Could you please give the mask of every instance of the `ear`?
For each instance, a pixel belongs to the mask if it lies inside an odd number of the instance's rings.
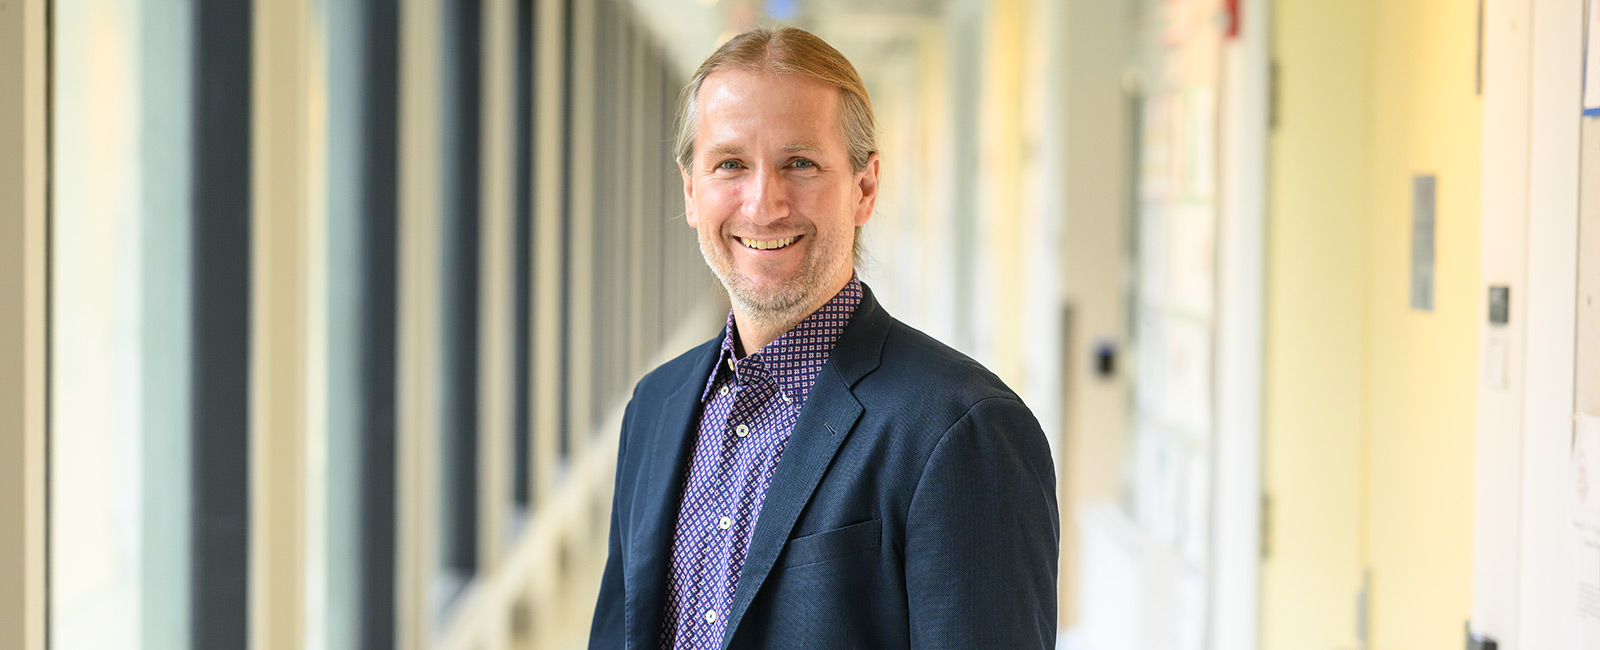
[[[864,226],[872,216],[879,188],[880,159],[878,153],[873,153],[869,156],[865,169],[857,174],[855,190],[860,193],[855,204],[854,222],[857,227]]]
[[[689,226],[697,228],[698,226],[693,194],[694,190],[693,181],[689,172],[681,164],[678,166],[683,182],[683,186],[685,213],[686,220]]]

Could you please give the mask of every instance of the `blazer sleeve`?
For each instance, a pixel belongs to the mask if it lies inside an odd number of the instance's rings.
[[[994,397],[978,403],[944,433],[928,459],[911,502],[906,525],[905,561],[912,648],[1055,648],[1059,529],[1054,474],[1048,443],[1036,419],[1018,399]]]
[[[611,512],[607,558],[603,572],[599,593],[592,622],[588,648],[595,649],[624,647],[626,634],[626,593],[624,568],[626,557],[621,541],[623,537],[619,511],[624,485],[626,451],[633,411],[633,399],[625,410],[620,436]]]

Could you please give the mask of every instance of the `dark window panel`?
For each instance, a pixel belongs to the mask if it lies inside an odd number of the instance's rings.
[[[480,211],[481,0],[457,0],[446,4],[445,90],[443,115],[445,192],[441,223],[444,266],[443,299],[443,392],[440,436],[441,488],[441,561],[448,577],[464,581],[478,569],[478,394]]]
[[[251,226],[251,11],[249,3],[198,3],[195,10],[194,217],[193,437],[194,488],[192,647],[201,648],[247,647],[248,643],[249,576],[249,379]]]
[[[535,249],[532,244],[534,180],[532,159],[535,148],[533,90],[537,81],[533,55],[535,27],[534,0],[518,0],[517,21],[515,140],[515,221],[513,235],[515,239],[515,287],[514,344],[513,503],[518,509],[531,506],[532,465],[531,426],[533,415],[532,392],[532,306],[535,302],[533,275]]]
[[[561,295],[560,303],[559,370],[557,376],[561,378],[558,400],[558,458],[563,463],[570,459],[572,448],[571,432],[570,383],[563,379],[570,377],[572,332],[569,316],[571,308],[571,254],[573,243],[572,223],[575,217],[572,213],[573,197],[573,176],[568,166],[563,172],[561,207],[562,234]],[[574,150],[573,115],[575,62],[573,57],[575,29],[575,0],[564,0],[563,21],[563,69],[561,130],[562,134],[562,161],[572,161]]]
[[[360,647],[378,649],[395,647],[396,489],[396,396],[398,237],[398,73],[399,12],[396,0],[364,0],[364,90],[362,206],[364,256],[362,303],[363,338],[361,355],[363,403],[359,502],[361,507]]]

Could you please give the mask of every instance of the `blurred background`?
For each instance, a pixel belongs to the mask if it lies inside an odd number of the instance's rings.
[[[1474,637],[1525,650],[1600,648],[1600,497],[1588,493],[1600,427],[1600,93],[1599,0],[16,0],[0,13],[0,209],[8,280],[0,288],[1,368],[7,374],[1,495],[0,523],[5,582],[0,646],[37,649],[379,648],[469,650],[584,647],[604,561],[618,427],[634,381],[656,365],[717,334],[729,304],[696,250],[670,148],[680,87],[720,42],[759,24],[811,29],[850,57],[869,86],[879,128],[884,180],[859,273],[893,315],[980,360],[1025,398],[1049,435],[1059,477],[1061,647],[1088,650],[1474,649]]]

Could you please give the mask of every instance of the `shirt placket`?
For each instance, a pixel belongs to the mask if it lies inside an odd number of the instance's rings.
[[[702,515],[685,528],[686,541],[692,544],[690,569],[686,567],[685,584],[680,584],[679,606],[675,611],[673,646],[694,648],[702,646],[707,638],[720,638],[720,628],[714,629],[716,621],[706,621],[705,614],[714,609],[721,612],[716,596],[722,592],[722,576],[729,557],[728,547],[715,522],[706,520],[726,510],[725,499],[730,490],[732,464],[721,448],[724,444],[719,436],[707,436],[697,442],[696,458],[711,458],[711,449],[717,449],[716,462],[711,466],[697,465],[686,498],[703,504]],[[705,414],[718,429],[724,428],[732,412],[733,396],[718,394],[708,401]],[[732,384],[731,379],[724,379],[723,387]]]
[[[752,505],[750,469],[760,459],[756,449],[756,422],[761,400],[761,378],[766,376],[757,359],[747,359],[729,380],[731,394],[725,397],[719,393],[718,399],[732,399],[722,428],[721,445],[713,498],[716,520],[704,528],[710,547],[718,549],[704,576],[710,580],[702,584],[695,600],[702,605],[699,623],[706,626],[702,640],[721,638],[741,567],[748,530],[748,513]]]
[[[723,595],[724,602],[731,602],[748,549],[753,527],[758,518],[765,497],[761,477],[765,467],[773,462],[770,453],[776,431],[773,430],[770,409],[776,389],[775,381],[769,372],[764,358],[754,356],[741,365],[743,383],[741,387],[738,420],[750,429],[747,435],[740,440],[736,466],[736,491],[739,501],[739,508],[734,518],[730,539],[733,543]]]
[[[726,622],[724,618],[728,608],[728,602],[724,595],[728,590],[730,568],[734,565],[735,540],[731,537],[731,526],[724,526],[722,522],[727,521],[731,524],[741,487],[735,479],[738,471],[738,439],[734,432],[741,408],[740,403],[744,393],[735,376],[728,377],[726,386],[730,387],[732,394],[716,398],[729,401],[727,413],[720,428],[722,434],[719,438],[719,460],[714,486],[712,519],[703,528],[709,546],[715,549],[714,562],[706,568],[707,582],[697,598],[703,605],[698,623],[706,626],[701,641],[719,640]]]

